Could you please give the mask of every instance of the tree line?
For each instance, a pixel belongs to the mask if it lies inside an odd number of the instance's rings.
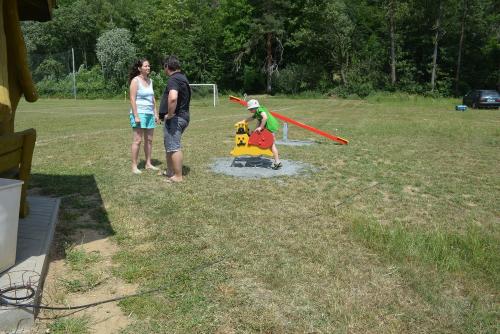
[[[56,56],[73,48],[80,80],[87,80],[87,85],[110,93],[122,91],[126,86],[126,72],[135,57],[145,57],[150,60],[156,73],[161,76],[161,59],[168,54],[175,54],[183,61],[183,68],[193,83],[218,83],[219,89],[236,92],[296,94],[309,91],[344,96],[351,94],[365,96],[374,91],[397,91],[445,96],[459,96],[473,88],[497,89],[500,84],[500,2],[495,0],[223,0],[59,0],[50,22],[23,22],[23,29],[35,81],[45,93],[68,78],[69,58]]]

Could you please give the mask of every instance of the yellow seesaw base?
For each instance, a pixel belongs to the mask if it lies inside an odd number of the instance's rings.
[[[242,156],[246,155],[253,156],[258,156],[262,155],[273,156],[272,152],[270,148],[263,149],[258,146],[248,144],[249,140],[248,131],[249,133],[248,124],[245,122],[239,122],[235,124],[236,129],[237,129],[235,137],[235,146],[230,153],[233,156]]]

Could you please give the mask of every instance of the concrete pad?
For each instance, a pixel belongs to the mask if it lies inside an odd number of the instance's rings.
[[[58,215],[60,199],[56,198],[33,196],[28,196],[30,211],[27,217],[19,220],[18,234],[16,256],[16,262],[14,266],[0,274],[0,290],[27,285],[34,290],[21,289],[5,293],[5,296],[12,298],[29,298],[18,300],[8,300],[12,302],[34,305],[39,305],[44,280],[47,270],[49,260],[48,256],[54,233]],[[0,333],[28,333],[34,322],[38,310],[32,307],[0,306]]]
[[[234,158],[220,158],[215,160],[211,167],[213,172],[243,178],[266,178],[282,176],[289,176],[296,175],[312,171],[314,171],[314,167],[309,164],[305,163],[288,160],[281,160],[283,167],[277,170],[271,168],[273,160],[265,157],[259,157],[241,156]]]
[[[306,140],[296,140],[284,139],[282,140],[276,140],[276,145],[281,146],[308,146],[316,143],[317,142]]]

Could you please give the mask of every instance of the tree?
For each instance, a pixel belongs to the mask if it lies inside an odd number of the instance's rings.
[[[161,62],[165,55],[176,54],[181,61],[183,70],[187,73],[191,82],[207,82],[216,81],[222,76],[223,64],[226,59],[220,55],[224,52],[223,43],[224,28],[220,24],[220,14],[222,3],[214,1],[186,0],[182,1],[158,0],[151,6],[143,6],[135,18],[139,23],[135,36],[137,43],[153,63],[153,67]]]
[[[391,84],[395,86],[396,80],[396,58],[395,43],[396,45],[395,38],[395,4],[396,0],[389,0],[388,3],[389,28],[390,32],[390,56],[391,78]]]
[[[466,20],[467,16],[468,2],[467,0],[463,0],[462,3],[462,13],[460,23],[461,21],[461,25],[459,41],[458,52],[456,69],[455,82],[455,95],[458,96],[459,92],[458,93],[459,86],[458,88],[460,76],[460,70],[462,58],[462,53],[465,31]]]
[[[132,64],[136,55],[136,50],[130,38],[130,33],[127,29],[121,28],[115,28],[104,33],[98,38],[96,46],[96,54],[101,65],[104,77],[109,80],[118,87],[121,87],[126,81],[128,71],[128,67]]]
[[[352,39],[355,28],[354,24],[347,13],[347,9],[343,1],[320,1],[308,0],[302,12],[306,18],[299,29],[293,35],[293,45],[298,48],[315,50],[314,53],[315,61],[323,61],[323,65],[339,74],[344,85],[348,85],[348,72],[352,55]],[[331,73],[329,77],[333,77],[336,73]]]
[[[283,39],[286,34],[285,28],[286,24],[288,11],[293,8],[292,2],[285,0],[253,0],[248,2],[253,6],[252,14],[253,18],[250,26],[249,39],[245,45],[244,49],[240,52],[236,59],[236,63],[240,64],[244,56],[254,54],[261,54],[262,49],[264,51],[263,55],[264,61],[262,68],[266,76],[266,93],[272,93],[272,81],[273,73],[278,70],[279,65],[283,58]]]
[[[436,17],[436,22],[433,28],[435,30],[435,34],[433,40],[434,47],[433,52],[432,60],[431,79],[431,91],[433,92],[435,87],[436,71],[437,64],[438,50],[439,40],[441,36],[441,30],[442,28],[441,24],[441,20],[443,8],[443,2],[442,0],[438,0],[438,9]]]
[[[45,79],[56,80],[62,77],[67,73],[63,64],[54,59],[49,57],[43,60],[37,67],[33,72],[33,76],[34,80],[39,81]]]
[[[241,75],[241,58],[238,57],[241,53],[250,37],[250,26],[252,22],[252,7],[247,0],[221,0],[219,8],[216,22],[219,26],[221,31],[221,44],[218,53],[220,59],[227,60],[222,62],[223,68],[222,74],[219,79],[222,85],[230,87],[246,89],[245,85],[246,77]],[[250,82],[249,86],[253,86],[254,82]],[[246,72],[244,67],[243,72]],[[252,71],[255,73],[258,71]]]
[[[491,0],[270,0],[59,0],[52,21],[42,23],[24,22],[22,26],[32,68],[36,69],[43,59],[50,57],[68,68],[70,64],[64,57],[75,48],[75,65],[86,64],[88,69],[99,62],[95,54],[97,39],[105,32],[118,28],[126,28],[130,33],[130,39],[151,62],[154,70],[158,71],[163,57],[168,54],[177,54],[182,61],[183,68],[193,82],[217,82],[221,89],[243,90],[250,92],[270,92],[278,88],[284,91],[316,90],[326,92],[337,88],[347,95],[362,87],[363,94],[372,89],[396,88],[414,93],[423,93],[426,89],[437,91],[441,94],[459,94],[470,88],[493,88],[500,81],[498,24],[500,15],[499,0]],[[54,64],[46,63],[41,69]]]

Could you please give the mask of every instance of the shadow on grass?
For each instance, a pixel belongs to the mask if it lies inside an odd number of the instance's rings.
[[[190,168],[189,166],[183,165],[182,168],[182,175],[185,176],[189,174],[191,169]],[[151,161],[153,165],[159,168],[162,168],[162,162],[156,159],[152,159]],[[138,168],[141,169],[145,169],[145,162],[146,161],[142,160],[138,163]]]
[[[65,257],[65,249],[73,242],[78,242],[78,244],[87,243],[98,240],[103,239],[115,234],[110,222],[99,190],[97,184],[93,175],[64,175],[32,174],[31,177],[29,195],[35,193],[42,196],[57,197],[61,198],[61,204],[59,210],[58,224],[56,226],[55,243],[52,254],[52,259],[59,259]],[[84,238],[80,238],[78,241],[74,240],[77,235],[80,231],[84,231]]]
[[[272,165],[272,161],[269,159],[261,157],[253,157],[242,156],[238,157],[235,157],[231,165],[231,167],[245,168],[246,167],[258,167],[262,168],[271,169]]]
[[[157,159],[151,159],[151,161],[152,165],[157,167],[160,168],[163,162]],[[137,165],[138,168],[140,169],[144,169],[145,167],[145,160],[140,159]]]

